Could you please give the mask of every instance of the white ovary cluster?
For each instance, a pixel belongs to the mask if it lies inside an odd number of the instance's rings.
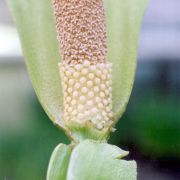
[[[81,123],[81,122],[90,121],[96,128],[100,130],[106,127],[110,127],[112,123],[112,119],[113,115],[112,110],[112,67],[111,63],[105,63],[91,64],[90,61],[85,61],[81,64],[75,64],[77,65],[68,64],[65,62],[59,64],[62,81],[64,100],[63,104],[64,108],[63,116],[65,121],[75,121]]]

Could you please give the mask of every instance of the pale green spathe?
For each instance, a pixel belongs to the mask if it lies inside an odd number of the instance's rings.
[[[58,49],[58,43],[56,38],[56,34],[51,2],[50,0],[7,0],[9,6],[14,18],[20,38],[25,59],[28,70],[33,86],[41,104],[52,121],[56,123],[60,123],[61,121],[62,101],[63,98],[62,93],[60,80],[58,68],[58,62],[61,60]]]
[[[52,121],[62,127],[63,127],[61,115],[62,113],[62,92],[60,79],[58,71],[58,63],[61,59],[58,50],[58,45],[56,35],[55,26],[52,9],[51,0],[7,0],[15,20],[20,37],[27,66],[35,91],[42,105]],[[138,34],[140,27],[141,21],[147,0],[104,0],[106,18],[108,42],[108,61],[112,61],[113,65],[113,109],[115,113],[116,120],[120,118],[126,107],[131,92],[134,79],[135,70]]]
[[[142,19],[147,2],[147,0],[104,0],[107,29],[108,47],[108,61],[112,62],[113,66],[112,74],[113,73],[112,79],[113,85],[112,89],[113,91],[113,112],[114,110],[116,121],[120,118],[125,110],[127,104],[130,96],[134,80],[136,65],[136,61],[138,40],[138,36],[141,24]]]

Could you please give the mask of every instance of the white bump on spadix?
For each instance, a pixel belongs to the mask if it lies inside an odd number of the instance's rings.
[[[86,100],[85,96],[80,96],[79,99],[82,103],[83,102]]]
[[[78,97],[78,91],[74,91],[73,94],[74,97]]]
[[[98,95],[95,99],[95,100],[97,103],[101,102],[101,99]]]
[[[81,92],[83,93],[87,93],[88,91],[87,87],[82,87]]]
[[[85,67],[83,70],[82,68],[82,74],[85,75],[89,72],[88,71]]]
[[[93,101],[92,100],[88,100],[87,103],[88,106],[93,106]]]
[[[76,83],[74,87],[75,89],[79,89],[81,85],[78,83]]]
[[[82,65],[80,64],[76,64],[75,67],[78,71],[80,71],[82,67]]]
[[[70,76],[71,74],[71,72],[70,71],[66,71],[66,76]]]
[[[97,86],[94,87],[94,92],[97,92],[95,93],[99,92],[99,87]]]
[[[68,93],[72,93],[73,89],[72,88],[68,88],[67,92],[68,90]]]
[[[92,98],[93,96],[94,98],[94,94],[91,90],[89,93],[88,91],[88,97]]]
[[[81,112],[83,111],[84,107],[82,104],[79,104],[78,107],[78,111]]]
[[[98,84],[102,81],[98,78],[95,79],[96,84]]]
[[[70,102],[71,101],[71,97],[69,95],[66,99],[67,102]]]
[[[92,87],[93,85],[93,81],[87,81],[87,85],[88,87]]]
[[[91,72],[88,76],[90,80],[91,78],[91,81],[94,77],[94,74],[92,73]]]
[[[73,85],[74,83],[74,79],[69,79],[69,85]]]
[[[86,82],[86,78],[85,77],[81,77],[80,80],[81,83],[85,83]]]
[[[77,104],[77,101],[73,99],[71,102],[72,107],[73,106]]]
[[[84,61],[84,66],[89,67],[90,66],[90,62],[87,60]]]
[[[75,77],[73,78],[78,78],[79,77],[79,73],[78,72],[74,72],[73,76]]]

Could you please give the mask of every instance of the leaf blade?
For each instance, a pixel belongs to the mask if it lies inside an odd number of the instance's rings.
[[[125,109],[129,99],[131,93],[134,80],[136,65],[136,59],[138,39],[138,35],[140,28],[141,22],[143,15],[147,2],[147,0],[125,0],[127,1],[121,0],[104,0],[107,29],[108,47],[108,61],[112,62],[113,66],[112,74],[113,89],[112,87],[113,93],[113,111],[115,114],[115,119],[118,120],[122,115]]]
[[[137,175],[136,172],[136,163],[133,161],[127,161],[119,159],[125,156],[126,156],[128,152],[124,151],[117,147],[106,143],[102,143],[95,141],[86,140],[86,141],[81,142],[72,152],[69,164],[67,175],[67,180],[120,180],[118,179],[127,180],[135,180]]]
[[[30,0],[26,1],[22,0],[7,0],[9,6],[12,13],[14,17],[20,38],[28,70],[33,86],[41,104],[52,121],[62,126],[61,122],[62,100],[62,94],[59,74],[58,69],[58,62],[61,60],[58,49],[58,45],[56,37],[55,26],[53,16],[52,8],[50,0],[37,0],[39,1]]]
[[[71,154],[72,148],[69,146],[63,144],[59,144],[54,150],[51,156],[48,168],[47,175],[47,180],[66,180],[67,171],[69,163],[69,161]]]

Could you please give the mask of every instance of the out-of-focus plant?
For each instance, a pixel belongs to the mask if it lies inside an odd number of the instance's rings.
[[[28,70],[35,90],[41,104],[48,115],[55,125],[63,129],[71,140],[71,145],[60,144],[56,147],[51,157],[48,169],[47,180],[85,180],[89,179],[94,180],[120,180],[118,179],[131,180],[136,179],[136,163],[133,161],[126,161],[121,159],[129,153],[115,146],[108,144],[107,142],[110,132],[114,131],[116,122],[122,115],[126,107],[131,92],[135,74],[137,43],[141,21],[146,4],[146,0],[83,0],[55,0],[51,2],[50,0],[8,0],[8,3],[14,17],[22,44],[22,46]]]

